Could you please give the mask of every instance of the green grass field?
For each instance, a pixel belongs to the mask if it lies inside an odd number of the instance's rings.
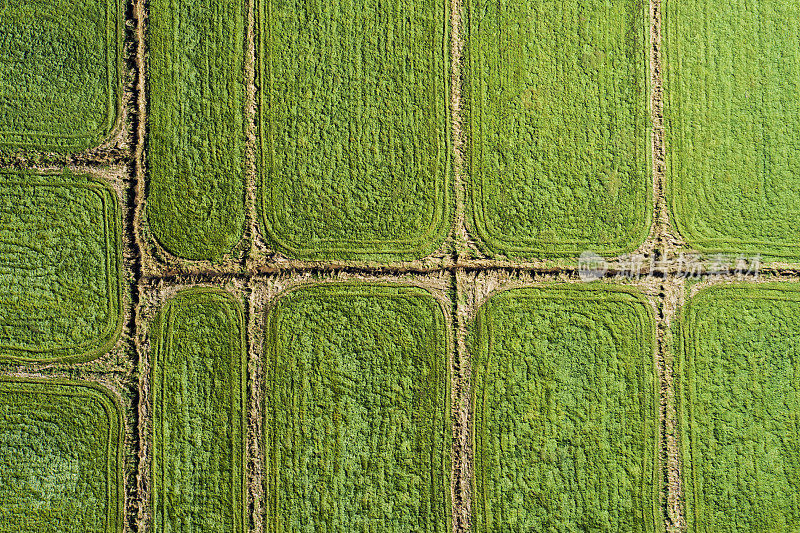
[[[574,288],[560,287],[510,290],[495,296],[480,308],[473,330],[472,370],[475,454],[472,498],[473,530],[479,533],[503,531],[587,531],[650,532],[662,530],[658,491],[656,374],[654,367],[654,318],[643,297],[614,288],[599,289],[582,285]]]
[[[635,249],[645,238],[650,228],[652,213],[650,155],[648,3],[641,0],[498,3],[485,0],[466,0],[467,14],[465,98],[468,105],[469,227],[487,253],[511,256],[571,256],[588,249],[604,255],[614,255]]]
[[[121,0],[21,0],[0,2],[0,152],[21,149],[66,152],[93,147],[108,138],[117,124],[121,99],[124,6]]]
[[[693,298],[684,309],[681,322],[682,348],[677,370],[683,468],[683,482],[688,530],[695,532],[781,532],[800,531],[800,342],[800,286],[781,284],[757,285],[742,284],[704,290]]]
[[[667,132],[668,191],[674,223],[691,246],[705,252],[761,254],[767,257],[796,260],[800,257],[797,223],[800,218],[800,182],[796,179],[800,144],[800,59],[796,51],[800,37],[800,3],[786,0],[753,3],[737,0],[721,9],[718,3],[707,0],[667,1],[665,12],[665,113]]]
[[[404,0],[388,4],[373,0],[319,2],[310,0],[260,1],[261,185],[262,230],[273,246],[293,258],[314,259],[408,260],[430,255],[444,240],[451,226],[452,183],[450,165],[448,0]]]
[[[448,369],[448,342],[442,309],[435,299],[423,289],[360,284],[337,284],[298,289],[283,297],[269,313],[265,351],[263,408],[264,412],[264,531],[271,533],[297,531],[450,533],[450,470],[451,436]]]
[[[115,342],[122,328],[120,272],[122,260],[120,246],[121,220],[117,195],[108,185],[83,175],[32,175],[0,170],[0,362],[46,362],[58,360],[79,361],[91,359],[107,351]]]
[[[227,293],[214,289],[187,289],[167,302],[154,325],[151,383],[153,414],[152,506],[154,530],[166,532],[212,531],[240,533],[245,532],[244,475],[245,404],[246,400],[244,369],[246,364],[243,316],[240,303]]]
[[[122,418],[120,405],[108,391],[94,384],[82,382],[50,381],[0,377],[0,533],[74,533],[78,532],[117,533],[122,531],[124,499],[122,479]]]
[[[183,258],[195,260],[219,260],[237,244],[243,235],[245,222],[245,184],[244,180],[245,134],[244,104],[245,4],[243,0],[224,2],[201,0],[193,2],[177,2],[173,0],[150,0],[149,5],[149,186],[147,202],[147,215],[152,236],[169,252]]]

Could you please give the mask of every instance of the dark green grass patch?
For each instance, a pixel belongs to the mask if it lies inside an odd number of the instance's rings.
[[[648,532],[661,531],[658,488],[656,375],[653,360],[654,319],[642,297],[621,290],[560,287],[511,290],[495,296],[479,310],[473,332],[472,368],[475,456],[472,504],[475,532],[516,531],[587,531]]]
[[[244,474],[243,470],[245,423],[245,364],[243,315],[240,304],[228,293],[212,289],[188,289],[169,300],[157,318],[152,336],[153,352],[151,367],[153,419],[153,452],[152,487],[153,522],[156,531],[214,531],[244,533]]]
[[[450,469],[451,435],[448,376],[448,342],[442,307],[423,289],[359,284],[338,284],[299,289],[283,297],[269,313],[264,366],[264,529],[270,533],[302,531],[353,532],[450,532]]]
[[[743,284],[704,290],[691,300],[682,313],[682,348],[677,369],[677,384],[683,467],[683,484],[688,530],[695,532],[800,532],[800,286],[780,284],[761,285]]]
[[[450,128],[449,123],[449,0],[406,0],[390,3],[368,0],[354,1],[264,0],[260,2],[260,58],[262,175],[260,191],[263,229],[271,243],[280,251],[296,258],[314,259],[411,260],[431,254],[444,240],[451,224]]]
[[[115,343],[122,328],[120,275],[121,263],[120,233],[121,223],[118,196],[105,184],[82,175],[30,175],[0,171],[0,361],[26,362],[73,361],[88,360],[105,351]]]
[[[122,0],[26,0],[0,2],[0,150],[7,151],[17,148],[36,150],[52,150],[61,152],[88,148],[100,144],[116,129],[121,104],[122,56],[124,31],[123,20],[124,9]]]
[[[469,223],[488,253],[512,256],[569,256],[590,249],[607,256],[633,250],[645,239],[650,227],[652,212],[650,158],[649,75],[649,30],[648,3],[641,0],[542,2],[491,2],[487,0],[468,0],[466,89],[470,194]]]
[[[777,259],[800,258],[800,240],[797,229],[800,218],[800,112],[800,57],[797,52],[800,35],[800,3],[790,0],[755,2],[735,0],[724,5],[708,0],[670,1],[665,4],[665,114],[667,130],[667,169],[669,197],[674,223],[691,246],[705,252],[760,254]]]
[[[168,252],[183,258],[195,260],[218,260],[240,241],[244,230],[244,170],[245,144],[244,95],[245,5],[244,0],[177,2],[170,0],[150,0],[149,5],[149,139],[147,212],[150,230],[155,238]]]
[[[124,493],[122,479],[122,424],[121,409],[114,397],[104,389],[94,384],[82,382],[52,381],[0,377],[0,533],[119,533],[123,528]]]

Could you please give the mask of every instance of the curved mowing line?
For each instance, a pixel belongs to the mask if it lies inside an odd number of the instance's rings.
[[[612,5],[601,2],[570,2],[554,9],[526,4],[495,4],[482,0],[467,0],[468,40],[465,48],[466,66],[465,100],[468,117],[470,178],[468,220],[486,253],[513,256],[572,256],[590,248],[604,255],[615,255],[635,249],[649,234],[652,218],[651,144],[649,54],[650,34],[647,2],[629,0]]]
[[[123,116],[121,112],[122,104],[124,29],[124,2],[120,0],[92,0],[105,5],[106,31],[102,36],[105,40],[104,52],[105,102],[98,102],[104,107],[105,115],[102,123],[95,131],[86,133],[51,133],[46,128],[49,124],[43,123],[38,131],[24,130],[14,125],[0,132],[0,150],[19,148],[35,150],[51,150],[59,152],[75,151],[94,147],[108,140],[110,135],[120,128]],[[60,14],[77,12],[75,3],[62,1],[60,11],[53,9]],[[74,20],[64,20],[73,32],[93,31],[76,25]],[[0,117],[4,116],[13,118],[16,114],[11,110],[0,107]],[[0,13],[0,19],[7,17],[13,21],[15,12]],[[13,103],[14,91],[10,89],[7,100]],[[83,85],[90,86],[94,80],[88,78]],[[17,102],[17,108],[25,108],[25,102]],[[10,125],[0,123],[0,130]],[[55,115],[59,115],[59,110],[52,110]],[[80,122],[79,117],[74,117],[75,122]],[[87,100],[95,101],[94,95]],[[25,1],[17,5],[25,6]],[[58,124],[63,124],[63,120],[59,120]],[[81,124],[74,124],[77,129]],[[9,47],[9,53],[14,51]],[[7,10],[14,9],[8,6]],[[25,20],[26,25],[31,23]]]
[[[244,439],[246,434],[245,406],[246,396],[243,310],[235,297],[221,290],[205,288],[184,290],[165,304],[154,325],[152,340],[154,345],[151,371],[153,407],[153,434],[152,503],[155,527],[160,531],[204,530],[243,533],[245,529]]]
[[[149,176],[146,211],[150,230],[156,241],[169,253],[190,260],[220,260],[242,239],[245,223],[245,81],[244,55],[245,47],[245,1],[239,0],[230,2],[174,0],[151,0],[149,26],[149,147],[148,166]]]
[[[494,296],[479,309],[475,323],[472,367],[474,388],[472,398],[475,421],[472,440],[475,444],[475,473],[473,487],[476,531],[485,532],[506,528],[553,528],[590,526],[593,520],[604,516],[608,522],[605,527],[595,523],[592,527],[607,528],[617,531],[662,531],[663,525],[659,519],[658,452],[658,428],[657,379],[653,362],[655,323],[650,307],[640,295],[622,288],[602,289],[583,287],[551,286],[539,289],[513,289]],[[592,364],[614,369],[610,363],[616,363],[621,372],[631,373],[630,364],[639,365],[636,374],[618,376],[618,380],[635,379],[633,388],[639,391],[639,399],[627,398],[633,402],[641,402],[643,409],[632,404],[627,406],[625,413],[637,413],[641,430],[641,442],[633,442],[641,453],[640,457],[629,458],[626,464],[616,466],[630,472],[639,487],[639,494],[630,495],[632,508],[626,511],[619,510],[617,501],[607,501],[607,506],[590,505],[583,515],[565,516],[553,509],[563,501],[558,497],[565,490],[571,494],[576,505],[580,505],[580,496],[593,497],[584,493],[550,487],[548,479],[537,477],[536,460],[528,464],[528,471],[497,472],[490,469],[493,456],[487,456],[491,438],[508,443],[503,449],[513,458],[515,449],[528,449],[527,439],[514,446],[515,439],[526,439],[526,433],[489,434],[487,428],[499,415],[490,408],[487,375],[497,373],[497,337],[504,335],[509,343],[508,324],[499,323],[496,314],[506,305],[519,305],[517,312],[526,312],[537,302],[565,306],[564,325],[571,324],[580,317],[584,326],[593,318],[592,304],[611,304],[629,312],[633,322],[631,326],[632,344],[637,353],[629,354],[629,361],[601,360],[595,347],[586,345],[587,355],[597,358],[584,361],[557,361],[553,363],[560,368],[569,363],[588,365],[582,372],[593,376]],[[530,403],[530,413],[512,420],[516,424],[543,425],[537,435],[545,441],[559,442],[561,446],[581,446],[581,432],[558,434],[560,427],[554,418],[566,408],[551,398],[530,393],[521,403]],[[546,372],[535,365],[546,368],[549,361],[534,359],[511,363],[511,372],[503,378],[502,384],[512,400],[533,386],[542,394],[555,380],[515,379],[521,369],[528,368],[527,374]],[[529,490],[522,494],[520,502],[492,501],[488,492],[490,483],[496,487],[501,483],[498,476],[526,481]],[[619,310],[600,333],[617,346],[627,338],[626,332],[615,331],[615,324],[622,318]],[[565,471],[552,471],[553,480],[570,477],[569,461],[540,443],[538,453],[560,458]],[[593,481],[603,474],[591,469],[588,475]],[[584,303],[591,305],[578,311],[572,307]],[[514,330],[513,336],[524,338],[524,331]],[[576,463],[572,474],[578,474],[581,466]],[[535,342],[552,342],[537,336]],[[638,461],[640,473],[637,481],[635,473]],[[612,387],[617,381],[603,385]],[[623,461],[627,456],[613,458]],[[542,512],[535,515],[537,506]],[[528,308],[518,303],[527,302]],[[612,447],[615,443],[605,442]]]
[[[105,474],[105,514],[104,533],[118,533],[122,531],[124,523],[123,518],[125,496],[123,486],[123,423],[121,406],[118,399],[109,391],[96,383],[58,379],[20,378],[0,376],[0,393],[48,395],[72,398],[80,401],[83,406],[88,399],[97,401],[100,405],[105,423],[104,427],[108,428],[105,452],[106,463],[99,470]],[[43,519],[52,519],[53,523],[43,523],[37,520],[37,530],[60,531],[59,526],[63,526],[64,517],[59,518],[57,514],[50,514]],[[31,501],[27,507],[27,519],[36,515],[37,502]],[[4,522],[3,526],[12,528],[16,531],[27,530],[23,524],[10,524]],[[37,402],[30,406],[31,413],[43,405]],[[81,470],[88,469],[91,465],[82,465]],[[45,423],[53,423],[49,416]],[[94,425],[100,424],[100,420],[94,420]],[[86,502],[73,502],[78,506]],[[64,427],[63,431],[69,431],[70,427]],[[7,401],[3,405],[11,405]],[[44,506],[47,502],[39,502]],[[9,505],[14,502],[5,502]]]
[[[7,277],[0,275],[0,283],[8,279],[9,288],[0,295],[0,307],[4,306],[7,317],[5,333],[0,339],[0,361],[27,362],[81,362],[90,360],[106,352],[115,345],[123,326],[121,272],[122,257],[121,242],[121,216],[118,198],[115,191],[106,183],[88,176],[72,175],[30,175],[0,171],[0,205],[5,189],[6,193],[13,188],[27,190],[26,197],[33,198],[43,195],[43,191],[50,192],[56,204],[69,208],[74,200],[70,194],[81,194],[98,197],[102,207],[102,227],[84,228],[81,221],[65,220],[56,216],[35,219],[35,227],[8,227],[8,233],[0,232],[0,245],[12,246],[21,240],[39,237],[37,247],[28,247],[18,243],[17,248],[33,251],[47,250],[48,239],[59,224],[67,224],[76,231],[85,231],[79,235],[101,240],[104,251],[103,264],[84,265],[80,271],[57,263],[49,281],[58,289],[50,294],[39,294],[36,301],[45,316],[33,316],[29,308],[21,307],[21,300],[33,305],[26,292],[14,293],[21,287],[30,291],[34,273],[22,264],[9,263]],[[36,321],[36,327],[51,329],[64,340],[54,347],[44,347],[40,344],[22,344],[9,339],[14,327],[10,326],[12,318],[24,321],[17,329],[28,331],[27,321]],[[96,337],[67,341],[70,337],[74,338],[75,320],[92,316],[96,313],[104,313],[102,331]],[[105,310],[96,310],[90,299],[99,296],[84,287],[96,283],[102,284]],[[56,319],[68,309],[72,311],[74,320],[59,331]],[[70,293],[61,285],[64,279],[77,279],[82,275],[88,276]],[[69,254],[62,249],[52,248],[48,249],[51,254],[79,258],[83,254],[77,250]],[[19,215],[19,203],[14,196],[8,200],[11,211]],[[81,243],[77,236],[66,244],[78,247]],[[102,281],[89,277],[102,271]],[[11,221],[19,221],[22,217],[16,216]],[[4,253],[10,257],[8,249],[4,247]],[[46,305],[52,305],[49,314]]]
[[[277,8],[268,0],[259,1],[260,132],[261,144],[260,216],[265,236],[280,252],[302,259],[356,259],[386,261],[419,259],[433,252],[444,240],[452,224],[453,204],[449,123],[449,3],[445,0],[405,0],[393,7],[376,7],[368,0],[352,7],[357,19],[340,14],[343,2],[328,3],[332,12],[317,12],[308,0],[294,0]],[[376,36],[363,33],[361,23],[374,25]],[[374,21],[384,14],[388,20]],[[329,51],[319,54],[317,46]],[[403,204],[416,203],[411,209]]]
[[[442,533],[451,531],[450,472],[451,440],[448,351],[449,343],[442,306],[426,291],[420,288],[359,283],[341,283],[298,288],[279,299],[267,316],[265,348],[263,410],[264,494],[264,529],[273,533],[296,530],[299,523],[348,533],[368,523],[385,531],[405,530],[399,521],[412,519],[415,528]],[[406,441],[413,441],[413,466],[392,469],[376,466],[394,462]],[[402,351],[402,340],[382,336],[405,333],[424,340],[424,353]],[[374,513],[356,505],[336,511],[344,498],[358,499],[373,493]],[[306,464],[302,457],[321,445],[332,454]],[[363,428],[360,424],[368,424],[365,448],[357,442]],[[309,494],[305,504],[294,498],[293,494]],[[372,440],[395,443],[371,448]],[[357,338],[350,340],[347,334],[361,332],[363,344]],[[369,353],[381,359],[382,363],[375,367]],[[308,338],[318,347],[308,351]],[[350,474],[344,476],[342,468],[355,468]],[[282,469],[279,465],[291,462],[292,469]],[[419,515],[408,516],[410,505]],[[331,422],[336,426],[335,435],[329,432]],[[360,479],[369,486],[354,485]],[[367,455],[372,466],[362,463]],[[392,479],[409,479],[392,484]],[[319,503],[312,494],[321,494]],[[399,360],[401,354],[411,358]]]

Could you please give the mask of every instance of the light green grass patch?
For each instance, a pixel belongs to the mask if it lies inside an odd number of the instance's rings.
[[[124,493],[122,475],[122,414],[118,402],[108,391],[93,383],[0,377],[0,533],[119,533],[123,528]]]
[[[149,36],[149,128],[147,216],[151,233],[162,247],[172,254],[190,260],[219,260],[239,242],[243,235],[245,222],[245,118],[244,60],[245,46],[245,2],[241,0],[226,1],[206,0],[179,2],[172,0],[150,0],[148,21]]]
[[[657,459],[657,380],[654,365],[654,320],[649,306],[642,297],[621,288],[552,287],[509,290],[494,296],[480,308],[472,330],[472,368],[474,432],[473,528],[478,533],[501,531],[587,531],[650,532],[663,530],[659,510],[659,465]]]
[[[315,0],[261,0],[260,5],[261,192],[262,223],[266,238],[282,253],[301,259],[413,260],[430,254],[443,243],[452,222],[449,107],[449,0],[406,0],[390,3],[368,0],[319,2]]]
[[[491,2],[487,0],[467,0],[467,25],[465,93],[468,135],[469,194],[468,224],[488,254],[512,256],[575,256],[588,249],[604,255],[615,255],[635,249],[648,236],[652,215],[652,195],[649,87],[649,4],[641,0],[542,2]]]
[[[117,127],[120,117],[123,69],[124,9],[122,0],[25,0],[0,2],[0,152],[21,149],[67,152],[93,147],[105,141]]]
[[[800,531],[800,356],[800,285],[772,284],[740,284],[703,290],[690,300],[681,317],[681,351],[676,372],[683,467],[682,478],[688,530],[695,532],[781,532]]]
[[[152,509],[155,530],[164,532],[217,531],[240,533],[245,532],[244,473],[244,440],[246,432],[246,397],[243,311],[240,304],[231,294],[215,289],[186,289],[167,302],[157,318],[152,335],[151,392],[153,415]]]
[[[437,533],[450,532],[450,462],[452,431],[450,422],[448,337],[442,307],[428,292],[418,288],[361,284],[331,284],[298,289],[282,297],[269,313],[265,348],[263,409],[264,491],[264,527],[266,532],[322,531],[348,533],[355,531]]]
[[[760,254],[768,258],[796,260],[800,255],[800,240],[797,229],[800,218],[800,116],[800,57],[797,52],[800,39],[800,3],[788,0],[757,2],[737,0],[723,4],[706,0],[669,0],[664,11],[665,48],[665,122],[667,129],[667,190],[674,222],[689,245],[703,252]]]
[[[0,361],[22,362],[83,361],[94,358],[114,345],[122,329],[121,299],[121,216],[117,194],[107,184],[83,175],[33,175],[0,170]]]

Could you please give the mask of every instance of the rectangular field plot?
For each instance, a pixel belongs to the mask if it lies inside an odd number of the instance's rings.
[[[449,399],[448,344],[442,307],[428,292],[417,288],[351,284],[338,284],[299,289],[283,297],[269,313],[264,366],[263,424],[264,476],[264,531],[271,533],[295,531],[326,531],[332,533],[374,531],[444,533],[450,531],[450,459],[452,436]]]
[[[147,215],[150,234],[168,253],[190,260],[218,260],[232,249],[242,238],[245,222],[244,154],[245,150],[244,88],[245,0],[176,2],[169,0],[151,0],[149,4],[149,143]]]
[[[473,528],[480,533],[503,531],[588,531],[645,532],[661,531],[658,493],[656,376],[654,366],[654,320],[645,300],[621,289],[572,289],[561,287],[510,290],[493,297],[479,310],[473,332],[472,365],[474,436]]]
[[[122,415],[118,403],[105,389],[90,383],[15,379],[0,377],[0,531],[7,533],[119,533],[123,528],[124,491],[122,481]]]
[[[704,252],[758,254],[770,258],[795,260],[800,257],[800,240],[797,229],[800,218],[800,108],[800,57],[797,52],[800,35],[800,3],[789,0],[750,1],[734,0],[723,5],[709,0],[667,1],[665,12],[665,114],[667,130],[667,151],[668,191],[674,223],[690,246]]]
[[[123,21],[124,8],[122,0],[27,0],[0,2],[0,151],[19,149],[67,151],[93,147],[103,142],[116,128],[121,104],[122,54],[124,30]]]
[[[88,360],[114,345],[122,326],[120,277],[121,261],[120,239],[121,223],[118,197],[110,187],[83,175],[29,175],[0,171],[0,361],[47,362],[57,360]]]
[[[682,349],[677,368],[680,427],[683,466],[682,474],[688,532],[787,532],[800,530],[800,294],[798,285],[770,284],[766,285],[735,285],[704,290],[690,300],[682,315]]]
[[[465,82],[469,138],[468,151],[470,190],[469,225],[486,253],[510,256],[575,256],[588,249],[604,255],[614,255],[635,249],[645,238],[650,228],[652,208],[651,190],[648,46],[649,42],[648,3],[639,0],[540,2],[491,2],[487,0],[465,0],[468,11]]]
[[[262,162],[260,191],[264,236],[280,251],[292,257],[308,259],[412,260],[431,254],[443,243],[451,224],[449,94],[449,0],[405,0],[388,3],[371,0],[317,2],[310,0],[260,1],[260,62]]]
[[[154,530],[159,532],[214,531],[244,533],[244,476],[245,392],[244,369],[246,362],[243,335],[243,318],[240,303],[227,293],[212,289],[187,289],[168,301],[157,318],[151,340],[154,346],[151,364],[153,427],[152,505]]]

